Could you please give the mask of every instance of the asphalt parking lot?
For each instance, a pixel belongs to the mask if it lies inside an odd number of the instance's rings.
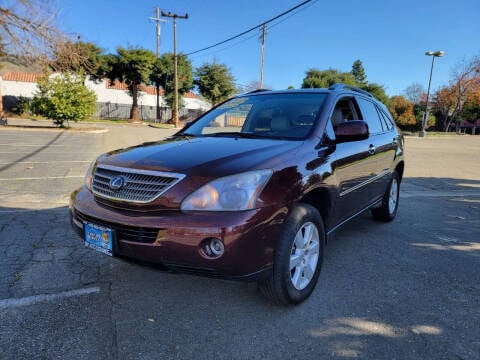
[[[367,214],[342,229],[327,246],[323,268],[316,290],[306,302],[296,307],[281,307],[270,304],[261,297],[255,284],[235,282],[170,273],[109,257],[86,248],[70,227],[68,213],[68,195],[81,184],[89,164],[101,152],[163,137],[172,132],[139,125],[105,125],[109,132],[98,133],[52,130],[0,129],[0,359],[353,359],[480,359],[480,164],[480,136],[407,138],[407,164],[397,220],[390,224],[377,223]]]

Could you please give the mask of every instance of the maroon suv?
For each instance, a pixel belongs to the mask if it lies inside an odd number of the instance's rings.
[[[403,139],[386,107],[367,92],[339,83],[328,89],[318,89],[283,91],[259,91],[235,97],[214,108],[168,139],[110,152],[99,157],[92,165],[86,176],[86,184],[71,195],[72,224],[88,246],[107,254],[162,264],[168,268],[211,276],[258,281],[263,293],[277,302],[298,303],[310,296],[319,276],[325,243],[335,230],[356,216],[370,209],[374,217],[382,221],[391,221],[397,213],[400,184],[404,170]]]

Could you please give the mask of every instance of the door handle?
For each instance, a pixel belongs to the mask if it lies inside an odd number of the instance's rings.
[[[373,155],[374,154],[375,154],[376,147],[372,144],[369,146],[369,151],[368,149],[369,154]]]

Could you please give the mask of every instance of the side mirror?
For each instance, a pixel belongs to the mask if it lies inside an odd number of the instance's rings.
[[[368,127],[367,123],[361,120],[351,120],[338,124],[335,128],[335,134],[337,142],[346,142],[362,140],[367,139],[369,134]]]

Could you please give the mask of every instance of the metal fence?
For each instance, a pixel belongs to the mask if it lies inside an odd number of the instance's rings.
[[[110,102],[102,103],[98,102],[97,105],[97,109],[93,116],[94,118],[113,119],[126,119],[130,118],[131,105],[111,103]],[[156,106],[151,106],[139,105],[139,115],[141,120],[147,122],[157,122],[156,111]],[[179,118],[184,121],[192,120],[201,115],[205,111],[198,109],[191,109],[181,108],[179,111]],[[159,121],[163,123],[171,119],[172,113],[171,109],[168,107],[160,107],[160,116]]]
[[[108,102],[98,102],[96,110],[92,118],[110,119],[114,120],[123,119],[130,119],[131,105],[127,104],[120,104]],[[139,105],[139,113],[141,121],[150,122],[157,122],[156,110],[156,106],[151,106]],[[199,109],[191,109],[181,108],[179,111],[179,118],[183,121],[189,121],[194,119],[201,115],[204,111]],[[3,107],[5,111],[13,112],[13,110],[17,104],[19,99],[15,96],[3,95]],[[160,115],[159,122],[164,123],[171,119],[172,113],[170,107],[160,107]]]

